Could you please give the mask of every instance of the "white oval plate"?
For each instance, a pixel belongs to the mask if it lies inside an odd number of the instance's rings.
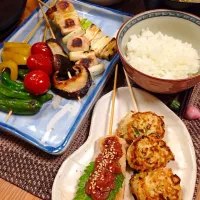
[[[139,111],[152,111],[159,115],[164,116],[164,121],[166,125],[166,133],[164,139],[175,155],[175,161],[172,161],[166,166],[172,168],[173,172],[181,178],[181,185],[183,192],[183,200],[192,200],[196,181],[196,170],[197,172],[195,152],[192,141],[189,133],[184,124],[168,107],[155,97],[144,91],[138,89],[134,89],[135,94],[138,105]],[[85,168],[93,159],[95,141],[100,137],[106,135],[108,131],[112,93],[110,92],[101,98],[96,105],[93,113],[90,131],[88,139],[84,145],[64,161],[55,178],[52,191],[52,200],[72,200],[76,191],[76,188],[79,178],[82,174]],[[116,130],[118,122],[131,110],[133,110],[133,106],[127,86],[126,88],[118,88],[115,104],[115,108],[113,130]],[[134,199],[130,193],[128,186],[125,194],[125,200],[132,200]],[[131,172],[127,172],[127,187],[128,185],[130,175],[131,177]]]

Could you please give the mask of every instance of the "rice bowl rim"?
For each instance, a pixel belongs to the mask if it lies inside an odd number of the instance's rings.
[[[118,31],[117,36],[117,50],[119,54],[121,59],[131,68],[132,68],[139,73],[150,78],[151,78],[162,81],[169,82],[181,82],[185,80],[190,80],[196,78],[200,78],[200,70],[198,75],[195,75],[191,77],[180,79],[168,79],[160,78],[146,74],[137,69],[129,63],[122,52],[121,52],[119,44],[119,37],[122,40],[126,32],[132,27],[139,22],[143,21],[150,18],[164,17],[168,17],[181,18],[182,20],[186,20],[200,27],[200,17],[196,16],[196,15],[181,11],[166,9],[153,9],[155,10],[145,11],[143,12],[136,15],[135,15],[129,19],[122,25]],[[130,26],[128,26],[128,24],[139,17],[140,17],[146,14],[157,13],[159,12],[178,13],[182,14],[183,16],[186,15],[196,20],[194,21],[193,22],[190,18],[186,18],[186,19],[180,16],[179,17],[176,15],[164,15],[154,16],[150,16],[144,19],[145,18],[140,19]],[[200,52],[197,51],[199,55],[200,57]]]

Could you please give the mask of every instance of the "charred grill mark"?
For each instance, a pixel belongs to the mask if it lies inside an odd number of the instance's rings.
[[[80,60],[80,64],[81,64],[86,67],[88,68],[90,64],[92,61],[93,60],[89,58],[85,58]]]
[[[68,28],[76,25],[75,24],[75,23],[73,19],[69,18],[65,20],[65,26],[63,27]]]
[[[82,47],[83,43],[82,45],[82,40],[80,38],[76,38],[72,40],[72,46],[75,47]]]
[[[179,177],[176,175],[172,175],[171,177],[172,181],[175,185],[180,184],[180,180],[181,181]]]
[[[69,3],[65,1],[61,1],[57,3],[57,5],[59,8],[64,10],[65,9],[69,7]]]
[[[52,14],[57,11],[57,9],[55,5],[54,6],[48,9],[46,13],[47,16],[50,17],[51,17]]]

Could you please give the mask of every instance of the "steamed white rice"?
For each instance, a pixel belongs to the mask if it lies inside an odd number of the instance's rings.
[[[126,56],[128,63],[138,70],[148,75],[160,78],[167,79],[180,79],[189,77],[192,75],[197,74],[200,70],[200,57],[197,51],[193,48],[191,44],[187,43],[184,43],[180,40],[170,37],[159,32],[155,34],[147,29],[142,30],[140,35],[131,35],[128,43],[127,44]]]

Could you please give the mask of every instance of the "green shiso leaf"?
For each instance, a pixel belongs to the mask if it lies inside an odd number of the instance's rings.
[[[92,198],[85,193],[85,185],[87,182],[90,176],[94,170],[95,164],[94,162],[91,162],[86,168],[83,175],[80,177],[78,185],[78,189],[75,196],[73,200],[92,200]],[[110,191],[109,198],[108,196],[107,200],[111,200],[115,199],[115,198],[123,184],[124,178],[123,174],[122,173],[120,174],[116,174],[115,177],[115,189]]]
[[[78,189],[75,196],[74,200],[92,200],[92,198],[85,193],[85,185],[87,182],[91,174],[94,170],[95,164],[94,162],[91,162],[86,168],[84,171],[84,174],[80,177],[78,185]]]
[[[116,174],[115,177],[115,189],[110,191],[109,198],[108,196],[107,200],[111,200],[115,199],[116,196],[121,188],[122,188],[123,182],[125,178],[122,173],[120,174]]]

